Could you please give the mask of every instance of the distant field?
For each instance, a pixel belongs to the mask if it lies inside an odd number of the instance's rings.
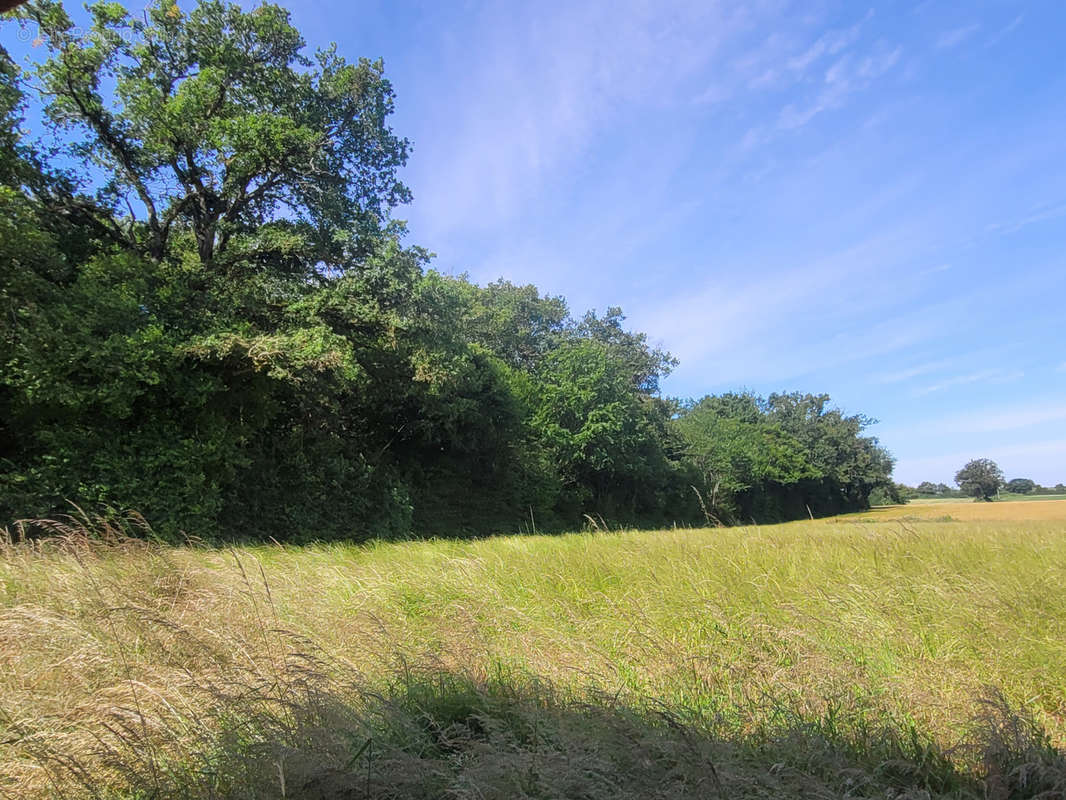
[[[76,538],[42,546],[8,545],[0,557],[0,791],[16,796],[186,797],[857,797],[862,796],[1029,797],[1066,788],[1062,752],[1041,743],[1041,728],[1060,749],[1066,738],[1066,503],[1052,502],[910,505],[828,520],[746,528],[505,537],[473,542],[432,541],[365,546],[261,547],[215,550],[98,544]]]
[[[1042,502],[1060,500],[1066,500],[1066,494],[1040,495],[1030,495],[1004,494],[1001,499],[994,502]],[[963,498],[937,498],[918,498],[910,500],[907,505],[919,505],[949,503],[972,502],[971,500]]]
[[[1051,500],[1062,500],[1066,499],[1066,494],[1036,495],[1004,494],[1003,499],[1011,501],[1026,501],[1024,502]]]
[[[904,505],[876,507],[868,512],[840,517],[834,520],[852,519],[874,520],[911,519],[937,519],[949,516],[956,521],[997,521],[1001,522],[1066,521],[1066,505],[1061,499],[1044,497],[1039,499],[1013,499],[1009,501],[979,502],[968,500],[950,500],[912,501]]]

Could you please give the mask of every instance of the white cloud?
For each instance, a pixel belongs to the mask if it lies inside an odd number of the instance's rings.
[[[1039,206],[1023,217],[1007,222],[992,223],[986,229],[989,233],[1012,234],[1030,225],[1066,216],[1066,203]]]
[[[687,0],[667,6],[636,0],[609,9],[590,0],[579,1],[547,14],[542,6],[480,8],[474,30],[448,45],[439,62],[449,90],[429,97],[421,105],[423,115],[433,118],[434,136],[420,138],[408,181],[416,190],[415,215],[419,238],[440,243],[457,231],[490,232],[542,199],[546,188],[579,165],[581,157],[630,112],[658,115],[679,107],[716,109],[735,100],[749,99],[752,91],[775,92],[812,81],[826,59],[847,60],[839,81],[818,82],[814,98],[781,115],[780,129],[799,127],[824,110],[843,106],[848,96],[891,68],[901,52],[881,43],[865,54],[857,50],[869,13],[851,25],[816,36],[811,33],[819,21],[814,14],[783,16],[776,2],[740,4]],[[747,143],[752,148],[771,137],[754,130]]]
[[[898,62],[902,52],[902,47],[898,46],[893,48],[882,47],[876,52],[862,59],[857,70],[858,77],[869,80],[875,79],[887,73]]]
[[[682,362],[676,376],[683,383],[692,374],[710,375],[718,383],[733,385],[754,381],[783,381],[816,371],[908,349],[942,332],[965,306],[966,298],[951,298],[932,305],[914,306],[899,314],[878,313],[878,321],[871,323],[866,304],[889,297],[893,286],[879,283],[891,279],[892,271],[885,267],[903,257],[919,238],[912,228],[886,232],[821,258],[787,258],[782,266],[763,264],[757,269],[741,264],[720,263],[706,269],[715,274],[700,287],[667,297],[654,306],[647,304],[632,315],[636,327],[663,339]]]
[[[850,95],[868,88],[872,82],[886,74],[898,61],[902,52],[902,47],[890,48],[882,42],[872,53],[862,57],[852,53],[847,53],[834,62],[824,73],[824,87],[813,101],[806,104],[789,103],[779,113],[777,125],[780,130],[792,130],[804,126],[820,113],[841,107]]]
[[[946,271],[952,269],[952,264],[948,263],[944,263],[924,270],[918,273],[918,277],[921,277]]]
[[[826,55],[831,56],[836,54],[857,41],[864,23],[873,15],[872,8],[863,19],[848,28],[832,30],[821,36],[809,47],[801,53],[789,59],[787,63],[788,68],[795,72],[804,72],[814,63]]]
[[[440,67],[450,75],[448,94],[428,98],[422,112],[433,117],[435,136],[420,140],[410,183],[415,186],[420,237],[434,242],[456,228],[487,230],[512,217],[536,198],[552,175],[570,166],[625,109],[691,103],[691,93],[680,90],[710,63],[724,46],[756,24],[747,11],[716,3],[691,2],[674,5],[667,12],[658,6],[632,0],[619,9],[589,2],[568,4],[560,13],[547,13],[539,6],[481,9],[474,32],[448,46]],[[698,100],[719,103],[733,91],[728,84],[709,86]]]
[[[849,67],[852,61],[852,55],[846,54],[835,62],[825,71],[824,80],[825,84],[842,84],[846,87],[849,81],[847,77],[850,71]]]
[[[896,371],[877,374],[872,380],[876,383],[895,383],[902,382],[956,365],[957,361],[947,360],[939,360],[921,364],[916,366]]]
[[[980,27],[978,23],[974,23],[953,29],[942,34],[938,39],[936,43],[937,49],[949,49],[957,46],[972,36]]]
[[[992,368],[978,371],[945,379],[936,383],[914,390],[911,396],[918,397],[953,387],[975,383],[992,381],[1005,382],[1021,378],[1024,373],[1020,371],[1006,371],[1001,368]]]
[[[1024,18],[1024,14],[1020,14],[1012,20],[1012,21],[997,32],[986,44],[986,46],[993,46],[1012,32],[1021,24]]]
[[[715,106],[729,99],[732,95],[731,91],[726,87],[720,84],[712,84],[703,91],[695,96],[692,100],[692,105],[698,105]]]

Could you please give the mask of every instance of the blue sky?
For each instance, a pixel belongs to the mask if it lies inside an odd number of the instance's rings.
[[[684,397],[729,390],[828,392],[842,408],[881,419],[873,431],[897,457],[898,481],[950,481],[968,458],[992,457],[1010,477],[1028,476],[1046,485],[1066,481],[1066,330],[1066,6],[1059,2],[914,3],[776,2],[621,2],[438,3],[289,0],[295,22],[313,47],[335,41],[346,56],[383,57],[398,98],[393,127],[415,145],[405,177],[416,199],[399,214],[410,222],[410,240],[437,252],[435,268],[487,281],[501,276],[567,297],[574,312],[621,304],[631,323],[682,360],[663,391]]]

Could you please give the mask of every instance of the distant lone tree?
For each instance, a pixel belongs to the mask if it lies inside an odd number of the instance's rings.
[[[1025,478],[1016,478],[1011,480],[1005,485],[1008,492],[1019,494],[1027,494],[1031,493],[1037,488],[1036,484],[1033,480]]]
[[[991,501],[1004,483],[1003,473],[994,461],[983,458],[972,460],[956,473],[955,480],[961,491],[967,495]]]
[[[929,481],[925,481],[916,486],[916,491],[920,494],[925,494],[934,495],[938,493],[936,485]]]

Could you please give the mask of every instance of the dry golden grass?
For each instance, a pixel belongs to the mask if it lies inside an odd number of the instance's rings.
[[[843,519],[853,519],[873,521],[898,519],[917,520],[940,519],[946,517],[962,522],[980,521],[1003,522],[1066,522],[1066,500],[1038,500],[987,502],[976,502],[965,500],[910,503],[906,505],[878,507],[866,512],[823,521],[839,521]]]
[[[511,689],[547,681],[559,695],[604,709],[652,707],[746,742],[769,741],[800,723],[861,738],[878,726],[910,732],[937,753],[948,753],[981,710],[979,698],[993,696],[1033,717],[1059,748],[1066,743],[1066,530],[1062,516],[1033,522],[893,520],[910,507],[860,517],[749,528],[497,538],[472,542],[434,541],[362,546],[165,548],[123,540],[105,544],[75,535],[36,544],[8,544],[0,556],[0,790],[21,797],[47,796],[85,768],[82,785],[164,785],[158,763],[205,759],[204,744],[241,708],[278,728],[277,710],[327,690],[357,705],[403,675],[452,675],[479,687],[500,681]],[[611,738],[660,740],[648,732],[551,712],[560,732],[604,724]],[[408,763],[408,749],[384,750],[397,770],[451,770],[423,759]],[[198,796],[284,796],[271,766],[257,793],[211,791]],[[479,796],[488,783],[457,790],[475,779],[465,772],[448,783],[451,796]],[[1043,503],[960,504],[979,513],[1018,504],[1024,514]],[[946,759],[964,767],[973,752],[960,750]],[[550,706],[536,692],[521,708]],[[302,728],[283,727],[285,734],[306,741]],[[379,780],[389,776],[385,762],[375,761]]]

